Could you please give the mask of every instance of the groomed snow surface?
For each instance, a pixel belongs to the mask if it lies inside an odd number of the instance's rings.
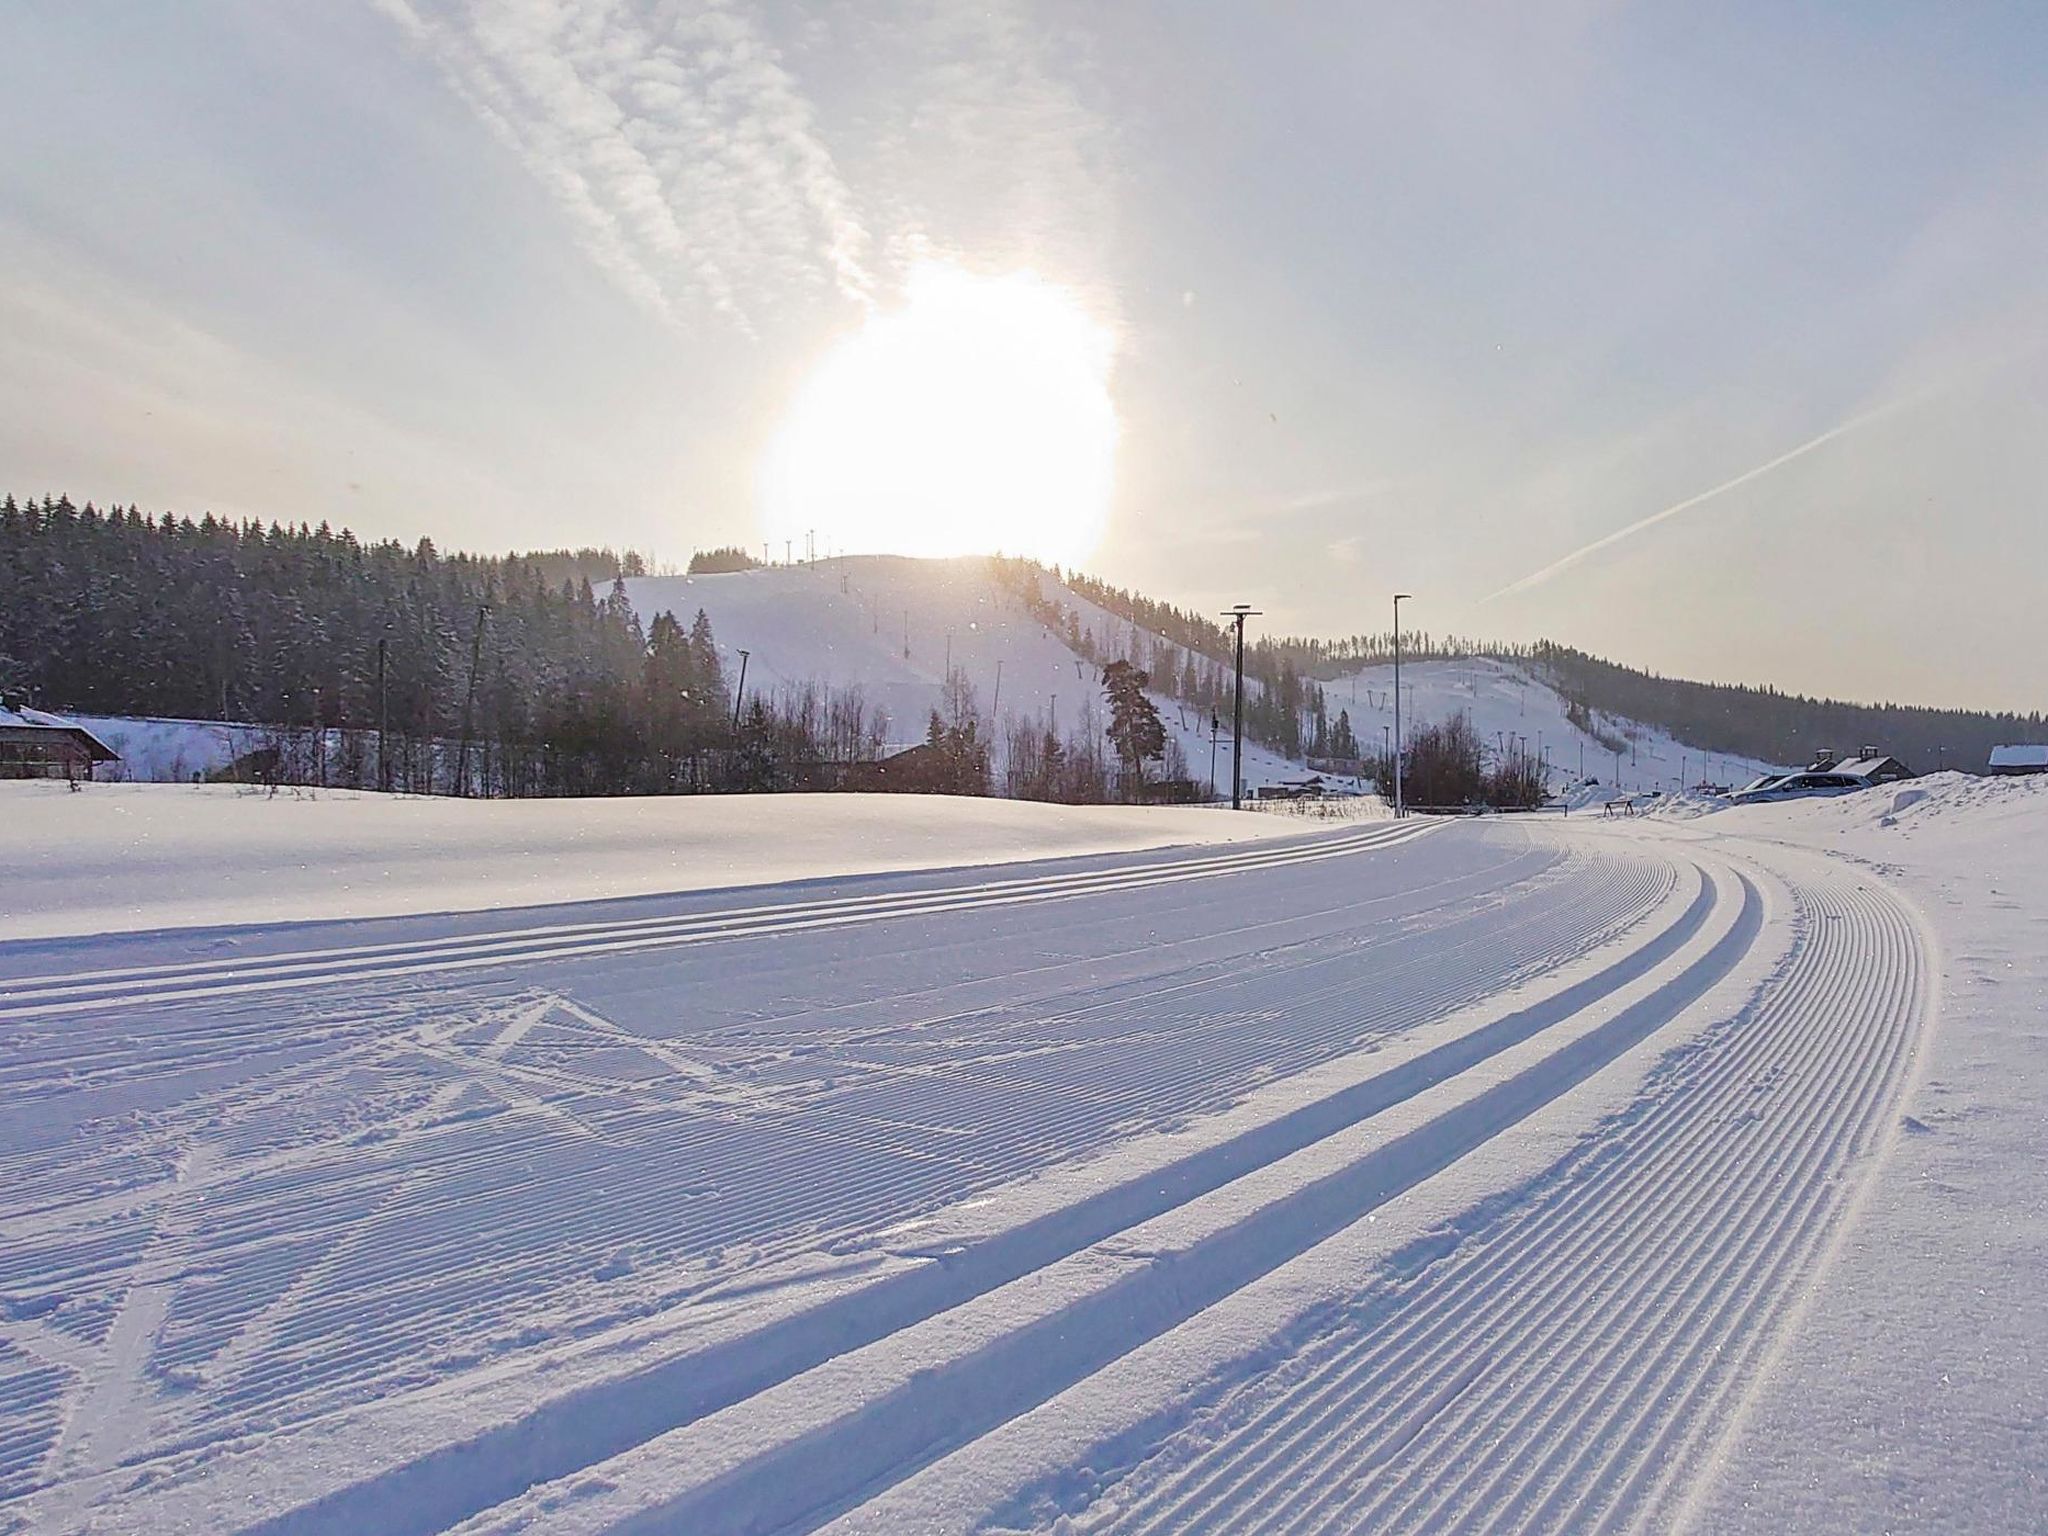
[[[177,927],[345,919],[479,910],[1162,847],[1257,840],[1297,829],[1279,818],[1234,816],[1206,807],[1038,806],[1006,800],[882,795],[725,796],[514,801],[410,797],[330,790],[104,783],[72,794],[61,782],[0,783],[0,819],[14,832],[0,858],[0,940]]]
[[[2048,783],[1940,778],[1835,800],[1625,822],[1594,817],[1330,823],[1143,810],[1083,828],[1046,807],[790,798],[737,807],[732,858],[803,882],[689,891],[676,879],[679,811],[621,803],[601,834],[571,805],[447,806],[325,796],[298,804],[187,791],[9,790],[0,876],[48,878],[55,924],[0,951],[0,1530],[303,1532],[2037,1531],[2048,1525],[2044,1196]],[[122,805],[162,818],[143,846],[189,902],[230,884],[234,927],[123,925],[106,881],[65,874],[123,860]],[[350,829],[413,860],[403,878],[335,896]],[[435,912],[390,906],[427,869]]]

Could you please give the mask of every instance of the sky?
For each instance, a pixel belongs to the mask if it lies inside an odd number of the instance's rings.
[[[2038,633],[2048,511],[2048,8],[2027,5],[1235,4],[876,0],[723,6],[623,0],[17,0],[0,13],[0,486],[161,509],[345,524],[364,534],[485,550],[611,543],[681,562],[694,549],[787,533],[776,491],[873,466],[890,400],[847,363],[943,331],[950,361],[1014,385],[1032,338],[1087,333],[1048,384],[1097,435],[1064,479],[1031,439],[1016,454],[954,433],[942,494],[990,547],[1026,548],[1034,496],[1106,495],[1086,570],[1198,610],[1249,601],[1273,631],[1331,635],[1384,630],[1392,590],[1417,628],[1490,640],[1556,639],[1662,672],[1876,700],[2048,709]],[[938,272],[1037,295],[989,334],[913,305]],[[790,435],[836,398],[838,447],[788,471]],[[920,411],[956,395],[945,374],[899,396]],[[1032,411],[1031,380],[987,398]]]

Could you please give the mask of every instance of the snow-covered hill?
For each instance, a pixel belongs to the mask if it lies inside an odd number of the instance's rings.
[[[995,723],[998,744],[1008,722],[1050,722],[1063,734],[1100,732],[1105,717],[1099,669],[1004,587],[987,559],[924,560],[890,556],[867,556],[712,575],[629,579],[627,589],[644,624],[666,610],[687,625],[700,609],[708,615],[731,681],[737,680],[744,650],[748,693],[812,683],[861,689],[866,701],[889,716],[889,741],[904,744],[921,739],[931,710],[946,712],[948,671],[961,676],[979,710]],[[1163,720],[1179,742],[1191,776],[1206,785],[1210,768],[1209,720],[1202,713],[1155,693]],[[1055,594],[1103,656],[1130,654],[1133,626],[1061,586]],[[1301,775],[1306,766],[1248,743],[1244,768],[1248,787]],[[1228,720],[1216,767],[1218,788],[1228,789]],[[1145,646],[1184,661],[1180,648],[1149,642]]]
[[[1593,779],[1602,790],[1618,786],[1626,792],[1673,790],[1705,781],[1732,786],[1785,766],[1703,751],[1650,726],[1600,715],[1591,717],[1592,732],[1582,730],[1567,717],[1567,702],[1529,667],[1509,661],[1477,657],[1405,663],[1402,669],[1404,732],[1463,711],[1491,753],[1522,751],[1547,760],[1554,789]],[[1330,711],[1347,710],[1358,740],[1370,750],[1378,750],[1393,725],[1393,667],[1378,663],[1325,685]]]
[[[1100,730],[1101,696],[1098,668],[1003,585],[989,560],[850,557],[839,560],[706,576],[640,578],[626,584],[643,623],[668,610],[685,623],[704,610],[734,678],[746,650],[748,691],[808,683],[860,687],[869,703],[888,712],[893,742],[919,739],[930,711],[945,708],[948,668],[963,675],[981,709],[996,721],[999,741],[1005,720],[1057,720],[1066,731],[1087,717]],[[1403,666],[1404,728],[1411,729],[1464,711],[1493,751],[1547,754],[1555,788],[1590,778],[1631,790],[1673,789],[1696,782],[1741,783],[1774,766],[1700,751],[1634,722],[1594,718],[1590,734],[1567,720],[1565,700],[1516,662],[1472,658],[1418,662]],[[1185,664],[1186,653],[1046,577],[1047,594],[1074,617],[1099,657],[1138,654],[1155,673]],[[1329,710],[1347,710],[1363,750],[1376,753],[1390,737],[1393,720],[1391,665],[1375,665],[1325,685]],[[1155,699],[1197,782],[1207,782],[1210,760],[1207,714],[1157,693]],[[1246,782],[1252,787],[1304,774],[1306,765],[1252,745],[1246,752]],[[1222,721],[1225,739],[1216,759],[1217,786],[1228,789],[1228,720]]]
[[[708,615],[732,683],[744,672],[747,692],[774,694],[806,684],[860,691],[868,706],[886,714],[891,745],[921,740],[931,711],[949,712],[949,671],[972,706],[993,724],[998,761],[1010,726],[1054,726],[1064,738],[1100,738],[1106,717],[1097,658],[1133,657],[1157,676],[1181,672],[1192,658],[1183,649],[1113,614],[1048,575],[1039,577],[1045,601],[1034,610],[986,558],[928,560],[872,555],[726,574],[632,578],[626,588],[644,624],[666,610],[687,625],[700,609]],[[1670,790],[1702,781],[1736,784],[1780,766],[1706,753],[1635,722],[1594,716],[1587,732],[1568,720],[1565,700],[1527,666],[1490,657],[1410,662],[1402,668],[1406,730],[1466,712],[1490,754],[1518,751],[1549,758],[1551,786],[1582,802],[1624,792]],[[184,781],[221,768],[266,740],[265,727],[245,723],[79,716],[124,759],[102,776],[137,781]],[[1381,663],[1323,684],[1331,720],[1344,710],[1365,753],[1377,753],[1392,736],[1392,666]],[[1154,699],[1192,779],[1227,795],[1230,775],[1229,719],[1212,754],[1209,713],[1155,691]],[[1305,774],[1307,764],[1248,743],[1244,770],[1248,790]],[[1198,671],[1217,668],[1210,658],[1194,657]]]

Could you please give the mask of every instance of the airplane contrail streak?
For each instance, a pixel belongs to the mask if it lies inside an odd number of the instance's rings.
[[[1909,396],[1858,414],[1760,465],[1599,538],[1481,599],[1482,604],[1527,591],[1543,584],[1596,553],[1778,469],[1836,439],[1900,409],[1921,397]]]

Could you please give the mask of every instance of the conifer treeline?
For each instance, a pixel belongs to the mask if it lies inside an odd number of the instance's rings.
[[[1902,759],[1917,772],[1944,767],[1982,773],[1994,744],[2048,740],[2048,722],[2041,713],[1992,713],[1889,704],[1866,705],[1787,694],[1773,688],[1691,682],[1627,668],[1569,647],[1543,642],[1530,649],[1531,667],[1569,701],[1614,717],[1654,726],[1698,749],[1794,765],[1805,763],[1824,747],[1846,759],[1868,744]]]
[[[882,725],[851,692],[799,690],[753,702],[738,724],[709,623],[700,612],[688,629],[665,613],[644,631],[618,578],[645,569],[638,557],[599,549],[504,557],[440,554],[430,541],[362,543],[349,531],[78,507],[62,497],[25,505],[6,497],[0,515],[0,694],[61,710],[251,721],[277,728],[280,741],[319,758],[321,777],[389,787],[492,794],[618,793],[779,786],[800,766],[879,753]],[[382,719],[389,724],[377,750],[363,744]],[[600,597],[591,574],[612,578]]]

